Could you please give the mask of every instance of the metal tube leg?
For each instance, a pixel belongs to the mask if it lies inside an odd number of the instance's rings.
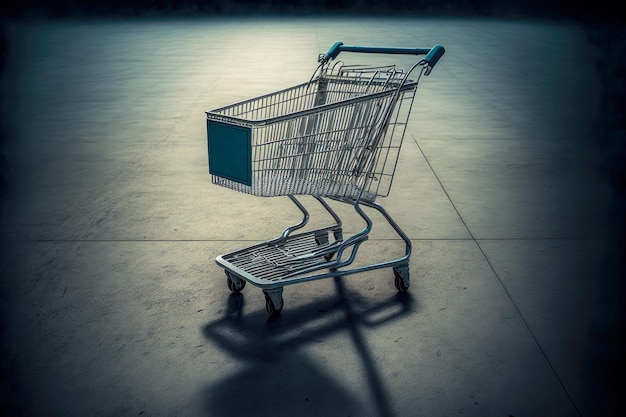
[[[284,229],[282,233],[278,238],[269,241],[266,243],[273,244],[279,244],[286,240],[289,235],[294,231],[299,229],[303,227],[308,223],[310,216],[306,209],[295,196],[291,195],[287,195],[291,200],[298,208],[302,212],[303,216],[302,220],[298,223],[294,225],[288,227]]]
[[[366,222],[366,227],[359,232],[351,236],[341,243],[337,251],[337,259],[339,260],[344,250],[349,247],[357,243],[361,243],[369,238],[368,236],[373,226],[373,222],[365,213],[360,207],[359,199],[352,201],[341,199],[337,199],[337,200],[345,203],[350,202],[353,206],[355,210],[362,218]]]
[[[407,291],[410,284],[409,261],[412,251],[412,243],[406,234],[395,221],[391,216],[380,204],[373,202],[366,202],[362,202],[367,206],[376,209],[388,222],[405,243],[405,256],[397,260],[397,265],[393,267],[395,278],[395,285],[399,292],[403,292]]]
[[[375,202],[371,202],[363,201],[362,204],[375,209],[380,212],[396,232],[403,240],[406,246],[406,252],[407,263],[412,251],[412,242],[406,234],[400,227],[386,210],[379,204]]]
[[[336,212],[330,207],[322,197],[318,196],[314,196],[318,201],[333,218],[335,220],[335,224],[331,228],[334,233],[335,240],[342,240],[342,231],[341,233],[342,222],[340,218]]]

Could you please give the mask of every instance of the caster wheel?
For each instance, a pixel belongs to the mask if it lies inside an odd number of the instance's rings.
[[[281,297],[281,303],[280,308],[276,308],[276,307],[270,296],[266,293],[263,294],[265,294],[266,304],[266,309],[267,313],[271,316],[277,316],[281,314],[284,304]]]
[[[231,277],[230,273],[226,272],[227,278],[227,285],[231,292],[235,293],[239,293],[242,291],[245,286],[246,282],[244,280],[240,279],[238,283],[234,282],[231,278]]]
[[[329,261],[333,258],[334,254],[334,252],[330,253],[328,253],[324,255],[324,259],[327,261]]]
[[[394,276],[395,274],[394,282],[396,289],[400,292],[405,292],[408,290],[409,286],[407,283],[406,285],[402,276],[398,271],[394,270]]]

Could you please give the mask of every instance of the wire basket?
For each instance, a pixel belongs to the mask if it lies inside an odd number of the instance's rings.
[[[213,183],[236,191],[263,197],[303,194],[374,201],[377,196],[389,195],[399,153],[418,82],[408,80],[404,71],[393,66],[376,67],[346,66],[339,62],[331,68],[321,67],[309,82],[207,112],[207,123],[210,171]]]

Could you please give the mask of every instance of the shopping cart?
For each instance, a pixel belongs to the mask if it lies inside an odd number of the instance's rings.
[[[212,183],[240,192],[262,197],[287,196],[304,215],[299,223],[288,227],[276,238],[217,257],[215,262],[226,271],[228,288],[235,293],[240,292],[248,282],[262,289],[265,295],[267,312],[271,315],[280,315],[284,304],[282,294],[284,285],[358,273],[381,268],[393,268],[397,291],[406,292],[410,284],[409,265],[411,241],[389,214],[374,200],[389,195],[405,130],[420,78],[428,75],[446,50],[439,45],[429,48],[395,48],[345,45],[338,41],[326,53],[319,56],[317,68],[308,82],[207,112],[208,160]],[[374,224],[362,207],[373,208],[381,214],[405,243],[405,255],[399,258],[363,266],[353,266],[360,245],[367,240]],[[340,52],[421,55],[425,56],[406,70],[393,65],[378,66],[348,65],[336,59]],[[364,229],[347,237],[343,237],[342,220],[324,198],[352,205],[365,224]],[[308,223],[310,215],[296,195],[311,195],[334,220],[332,225],[298,233]]]

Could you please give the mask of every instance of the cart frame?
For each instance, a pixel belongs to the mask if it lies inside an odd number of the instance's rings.
[[[206,112],[209,168],[214,184],[257,196],[288,196],[302,214],[302,221],[288,227],[276,238],[216,257],[216,262],[226,272],[228,288],[238,294],[247,282],[260,288],[265,294],[267,311],[271,316],[280,314],[284,306],[283,289],[285,285],[353,274],[383,268],[393,268],[396,288],[401,292],[407,291],[410,285],[409,264],[412,248],[410,239],[384,208],[375,199],[389,194],[401,146],[418,85],[422,75],[428,75],[446,50],[440,45],[429,48],[394,48],[345,45],[339,41],[318,57],[319,64],[309,82]],[[352,266],[361,245],[367,240],[374,224],[362,207],[373,209],[380,213],[405,244],[405,254],[399,258],[362,266]],[[336,59],[340,52],[426,55],[407,71],[388,65],[380,67],[346,66]],[[341,219],[324,198],[353,206],[366,225],[360,231],[344,239]],[[310,213],[295,195],[312,195],[335,222],[323,228],[294,233],[308,225]],[[409,78],[416,68],[420,68],[416,81]]]

